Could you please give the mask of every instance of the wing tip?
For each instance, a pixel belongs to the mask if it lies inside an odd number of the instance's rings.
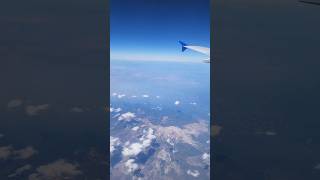
[[[182,48],[182,52],[183,52],[188,48],[184,47],[188,45],[182,41],[179,40],[178,42],[181,44]]]

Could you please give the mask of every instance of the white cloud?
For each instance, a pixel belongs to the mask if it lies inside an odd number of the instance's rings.
[[[18,176],[24,172],[31,169],[33,167],[29,164],[28,164],[26,165],[25,165],[15,170],[16,171],[12,174],[8,175],[8,178],[13,178]]]
[[[128,169],[128,171],[129,173],[134,171],[138,169],[138,164],[134,163],[134,159],[130,159],[126,161],[125,164],[125,165]]]
[[[210,164],[210,154],[206,153],[205,152],[202,156],[202,160],[205,162],[203,163]]]
[[[151,108],[151,109],[161,111],[163,109],[159,106],[155,107]]]
[[[174,101],[176,102],[173,104],[178,105],[180,104],[180,101]]]
[[[159,97],[161,96],[156,96],[157,99],[161,98]]]
[[[113,116],[111,117],[114,118],[115,118],[121,115],[122,114],[118,113]]]
[[[125,94],[119,94],[116,96],[120,99],[126,96]]]
[[[142,146],[145,147],[149,147],[151,144],[152,140],[150,139],[144,139],[142,142]]]
[[[140,139],[141,143],[142,141],[142,146],[144,149],[150,146],[152,142],[152,140],[156,138],[156,136],[154,134],[154,130],[152,128],[148,128],[148,130],[143,132],[145,133]]]
[[[110,112],[114,112],[117,113],[123,110],[120,108],[116,108],[110,107]]]
[[[4,147],[0,147],[0,160],[5,160],[7,159],[12,155],[13,151],[13,147],[11,146],[2,146]]]
[[[165,141],[172,146],[174,146],[174,140],[170,138],[169,138]]]
[[[8,108],[14,108],[18,107],[22,105],[23,101],[19,99],[14,99],[10,101],[9,102],[7,105]]]
[[[142,97],[147,98],[150,96],[146,94],[145,94],[143,95],[142,96]]]
[[[193,105],[197,105],[197,103],[196,102],[192,102],[189,104]]]
[[[198,177],[200,174],[198,170],[187,170],[187,174],[193,176],[194,177]]]
[[[151,145],[153,139],[157,138],[156,137],[154,134],[154,130],[152,128],[148,128],[148,130],[143,132],[145,132],[145,133],[139,140],[140,142],[133,143],[129,146],[128,147],[124,147],[122,152],[123,156],[133,156],[137,155],[141,152],[143,151]]]
[[[27,159],[38,153],[39,152],[32,147],[33,146],[28,146],[28,147],[18,150],[14,151],[15,156],[17,156],[14,158],[19,159]]]
[[[133,143],[128,147],[124,147],[122,152],[123,156],[135,156],[139,154],[143,149],[143,145],[139,143]]]
[[[130,141],[126,141],[124,145],[127,146],[130,144]]]
[[[137,131],[139,128],[139,126],[136,126],[132,128],[133,131]]]
[[[133,98],[134,98],[138,97],[135,95],[130,96]]]
[[[117,96],[117,93],[112,93],[112,96]]]
[[[115,150],[115,146],[121,145],[120,144],[120,140],[121,139],[117,138],[110,136],[110,153],[113,154],[111,153]]]
[[[27,115],[34,116],[34,115],[38,115],[39,112],[42,112],[48,110],[49,106],[49,104],[44,104],[40,105],[30,105],[26,106],[25,112],[26,110]]]
[[[122,114],[118,117],[119,122],[120,121],[124,120],[125,121],[129,121],[136,117],[137,116],[133,113],[129,112]]]
[[[46,165],[39,166],[36,171],[36,172],[32,174],[29,176],[29,180],[47,180],[66,179],[74,179],[74,175],[75,176],[82,174],[82,172],[78,169],[78,165],[75,165],[65,161],[66,160],[61,159]]]
[[[0,147],[0,160],[6,160],[10,158],[19,159],[28,159],[34,155],[38,153],[33,147],[29,146],[28,146],[25,148],[19,150],[15,150],[12,146],[2,146],[4,147]]]
[[[114,109],[114,113],[115,111],[116,113],[122,111],[122,109],[121,108],[118,108]]]
[[[152,128],[148,128],[147,134],[146,137],[148,139],[155,139],[156,137],[154,134],[154,130]]]

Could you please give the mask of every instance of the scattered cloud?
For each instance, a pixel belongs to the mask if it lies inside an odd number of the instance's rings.
[[[7,105],[8,108],[15,108],[21,106],[23,103],[24,102],[20,99],[14,99],[10,101],[9,101]]]
[[[159,106],[155,107],[151,108],[151,109],[161,111],[162,109],[162,107]]]
[[[193,176],[194,177],[198,177],[200,174],[198,170],[189,170],[191,169],[187,170],[187,174]]]
[[[148,148],[151,144],[153,139],[157,138],[156,137],[154,134],[154,130],[152,128],[148,128],[148,130],[147,131],[143,131],[145,132],[139,140],[139,142],[132,143],[132,144],[128,146],[123,148],[122,155],[125,156],[135,156],[139,154],[141,152]]]
[[[141,96],[144,98],[148,98],[150,96],[146,94],[145,94]]]
[[[153,139],[157,138],[156,137],[154,134],[154,130],[152,128],[148,128],[148,130],[146,134],[142,136],[143,137],[139,139],[142,141],[143,148],[146,148],[150,146]]]
[[[110,136],[110,153],[112,154],[115,149],[115,147],[120,145],[120,140],[121,139],[117,138]]]
[[[9,175],[8,174],[8,178],[13,178],[18,176],[24,172],[31,169],[33,167],[29,164],[26,164],[28,165],[25,165],[15,170],[15,172]]]
[[[195,102],[191,102],[190,104],[195,106],[196,105],[198,104]]]
[[[126,121],[130,121],[137,116],[135,114],[131,112],[126,112],[128,113],[121,114],[118,118],[119,121],[124,121],[122,120]]]
[[[205,152],[202,156],[202,158],[203,160],[210,159],[210,154],[206,153]]]
[[[143,148],[142,144],[138,143],[133,143],[128,147],[124,147],[122,152],[123,156],[135,156],[139,154],[143,149]]]
[[[180,104],[180,101],[177,100],[177,102],[176,100],[174,104],[177,106]]]
[[[43,104],[41,105],[30,105],[26,106],[26,109],[25,110],[27,114],[28,115],[32,116],[40,114],[38,113],[41,112],[45,111],[49,109],[49,104]]]
[[[128,146],[130,143],[130,141],[127,141],[123,144],[126,146]]]
[[[125,94],[119,94],[116,96],[120,99],[126,96]]]
[[[112,118],[116,118],[120,116],[122,114],[118,113],[113,116],[112,117]]]
[[[13,147],[11,146],[3,146],[5,147],[0,147],[0,160],[5,160],[7,159],[12,155],[13,151]]]
[[[18,150],[14,151],[15,157],[17,159],[27,159],[33,156],[39,152],[32,147],[33,146],[28,146],[28,147]]]
[[[204,153],[202,156],[202,160],[203,160],[205,164],[209,164],[210,166],[210,154],[208,153]]]
[[[130,159],[125,162],[125,165],[128,169],[129,174],[131,172],[133,172],[138,169],[138,163],[137,165],[134,161],[134,159]]]
[[[36,170],[36,172],[30,175],[29,176],[29,180],[47,180],[66,179],[74,179],[75,176],[82,174],[82,172],[78,169],[78,165],[72,164],[62,159],[61,159],[46,165],[39,166]]]
[[[120,108],[116,108],[112,111],[117,113],[119,112],[123,110]]]
[[[169,138],[165,141],[172,146],[174,146],[174,140],[170,138]]]
[[[139,126],[136,126],[132,128],[133,131],[137,131],[139,128]]]
[[[29,146],[25,148],[19,150],[15,150],[12,146],[2,146],[4,147],[0,147],[0,160],[6,160],[10,158],[17,159],[28,159],[38,153],[33,147]]]

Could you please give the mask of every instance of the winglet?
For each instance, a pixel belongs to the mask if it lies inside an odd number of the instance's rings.
[[[184,47],[188,45],[187,44],[181,41],[178,42],[181,44],[182,48],[182,52],[183,52],[188,48]]]

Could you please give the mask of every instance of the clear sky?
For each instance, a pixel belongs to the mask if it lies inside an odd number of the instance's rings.
[[[181,51],[181,47],[177,40],[181,40],[194,45],[199,45],[209,47],[210,45],[210,0],[121,0],[111,0],[110,7],[110,33],[111,59],[132,60],[157,60],[166,61],[189,60],[202,60],[206,57],[201,54],[187,50],[184,54]]]

